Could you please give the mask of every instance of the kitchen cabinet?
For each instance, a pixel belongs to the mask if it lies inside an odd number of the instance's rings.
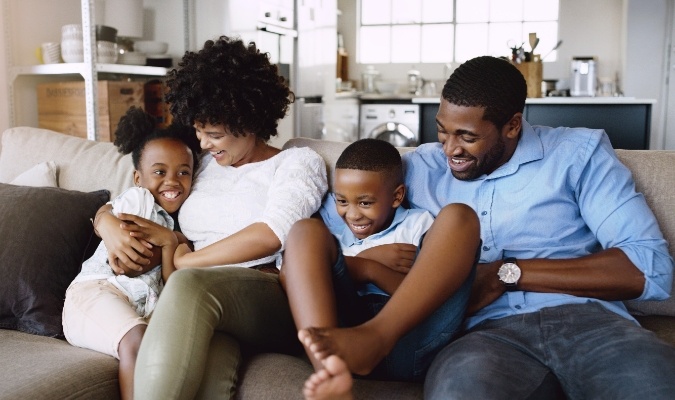
[[[35,88],[39,83],[63,81],[84,80],[87,134],[89,140],[98,140],[98,81],[100,77],[110,79],[124,77],[130,80],[142,80],[147,78],[164,76],[167,72],[167,68],[116,64],[106,64],[98,63],[96,54],[94,6],[102,4],[97,0],[61,0],[57,2],[49,0],[2,0],[2,16],[5,29],[8,79],[9,89],[8,94],[10,117],[10,126],[25,125],[37,126],[37,96]],[[41,43],[51,41],[59,42],[61,35],[61,25],[81,22],[83,29],[84,63],[37,64],[34,51]],[[148,3],[158,8],[149,10],[151,15],[158,15],[161,4],[151,0]],[[189,0],[182,0],[182,13],[186,12]],[[183,33],[187,39],[187,29]],[[175,24],[170,28],[175,30]]]
[[[619,149],[648,149],[650,140],[652,104],[656,101],[648,99],[638,99],[627,97],[590,97],[584,98],[576,97],[527,98],[523,116],[531,125],[537,125],[575,127],[584,127],[605,130],[614,148]],[[439,98],[416,98],[411,101],[422,104],[421,117],[421,142],[425,143],[437,141],[435,117],[438,110]]]

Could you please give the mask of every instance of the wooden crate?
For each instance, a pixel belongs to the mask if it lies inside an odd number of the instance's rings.
[[[39,127],[52,130],[74,136],[87,138],[87,131],[84,81],[79,81],[47,83],[37,85],[38,111],[38,119]],[[143,82],[98,81],[98,128],[100,141],[113,141],[115,131],[120,119],[131,106],[144,107],[144,87]]]

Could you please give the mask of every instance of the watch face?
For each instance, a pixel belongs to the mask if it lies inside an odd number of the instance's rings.
[[[512,263],[504,263],[500,268],[498,272],[499,279],[503,282],[507,284],[512,284],[517,283],[521,275],[520,268],[516,264]]]

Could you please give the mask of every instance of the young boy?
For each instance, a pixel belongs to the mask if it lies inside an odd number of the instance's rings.
[[[475,256],[479,243],[477,219],[473,210],[463,205],[452,205],[440,213],[436,222],[428,211],[410,210],[400,206],[405,197],[401,157],[397,149],[387,142],[374,139],[363,139],[349,145],[340,156],[336,164],[332,193],[320,211],[326,225],[316,220],[302,220],[294,226],[288,238],[281,274],[299,335],[316,370],[322,370],[326,359],[332,355],[338,356],[352,373],[384,379],[421,381],[436,352],[450,341],[459,328],[468,298]],[[309,380],[304,393],[309,397],[319,397],[317,387],[331,374],[330,370]],[[401,285],[407,286],[401,296],[393,296]],[[415,270],[415,277],[406,273]]]

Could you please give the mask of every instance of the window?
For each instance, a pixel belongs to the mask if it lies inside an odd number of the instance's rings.
[[[359,0],[359,62],[363,64],[382,63],[431,63],[462,62],[480,55],[510,56],[512,47],[521,47],[530,52],[529,33],[535,32],[540,40],[534,52],[543,56],[558,42],[558,0]],[[545,61],[556,61],[555,50],[546,57]]]

